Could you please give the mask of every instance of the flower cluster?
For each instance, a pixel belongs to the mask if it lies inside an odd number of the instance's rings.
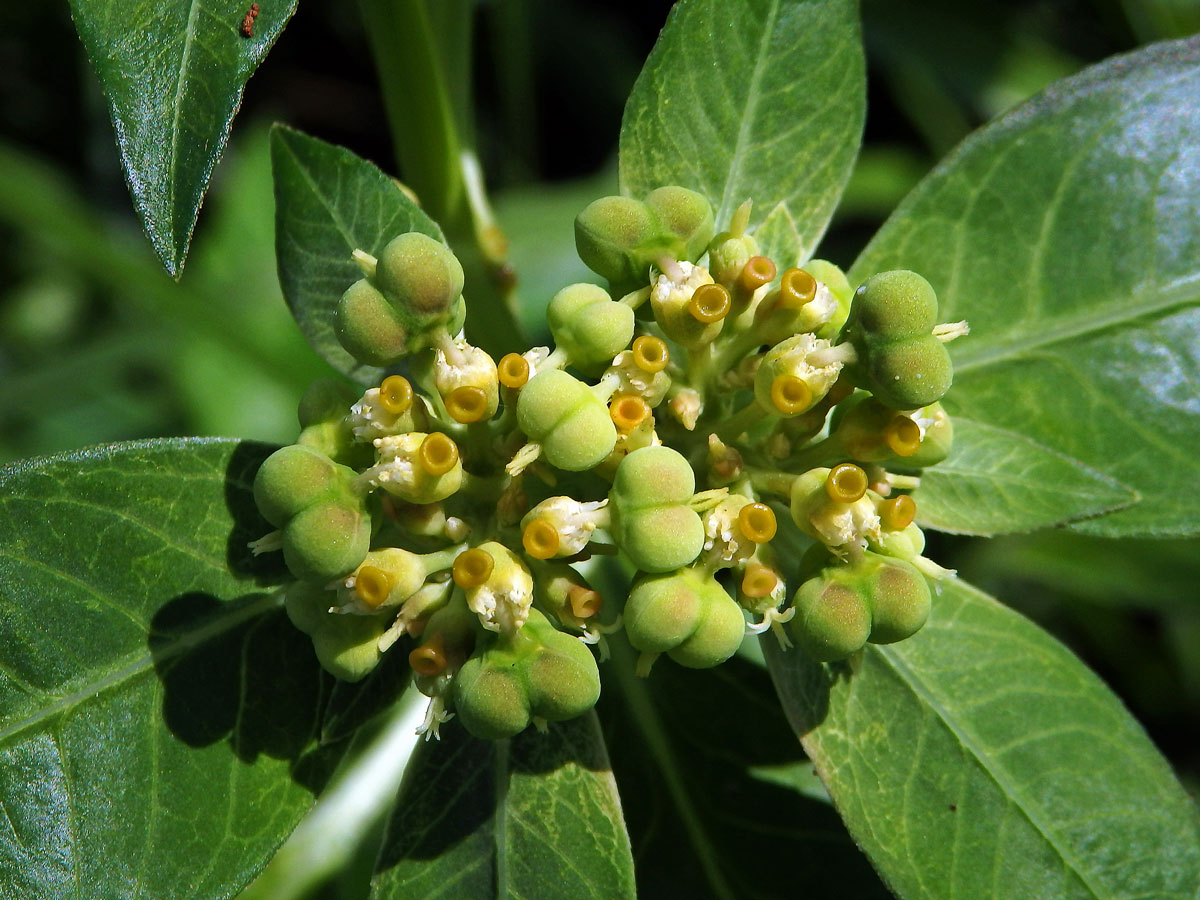
[[[409,660],[417,686],[432,699],[424,728],[429,735],[454,714],[477,736],[496,739],[589,710],[601,691],[594,646],[604,658],[605,635],[623,627],[644,676],[662,653],[689,668],[716,666],[736,652],[745,634],[772,630],[779,641],[826,662],[914,634],[929,616],[931,586],[949,573],[926,558],[912,493],[920,470],[946,457],[952,424],[939,403],[953,376],[944,342],[966,332],[965,323],[938,325],[935,293],[921,276],[905,271],[881,272],[853,291],[841,269],[820,259],[780,272],[748,232],[749,201],[717,235],[709,201],[684,187],[662,187],[642,199],[608,196],[589,205],[575,220],[579,256],[609,285],[571,284],[551,298],[546,316],[555,344],[494,359],[462,338],[464,272],[449,248],[422,233],[400,234],[376,256],[354,252],[364,277],[345,292],[336,309],[337,337],[358,361],[394,371],[360,396],[339,382],[318,381],[301,401],[299,441],[266,459],[253,485],[258,507],[276,530],[254,544],[257,551],[280,550],[295,579],[285,601],[292,622],[311,636],[321,664],[340,679],[361,679],[401,637],[413,642]],[[615,554],[636,571],[627,597],[602,597],[585,578],[586,560]],[[796,529],[813,543],[800,561],[772,548],[780,529]]]

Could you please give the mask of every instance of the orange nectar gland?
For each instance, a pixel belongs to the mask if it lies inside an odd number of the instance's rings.
[[[651,413],[649,406],[642,397],[635,395],[623,395],[613,400],[609,407],[610,417],[617,428],[622,432],[628,433],[638,427]]]
[[[448,394],[444,401],[448,413],[457,421],[461,423],[472,423],[480,421],[487,415],[488,407],[487,395],[482,388],[467,385],[456,388]]]
[[[603,596],[597,591],[574,584],[568,591],[569,602],[573,614],[580,619],[589,618],[597,614],[603,606]]]
[[[775,536],[777,529],[777,522],[775,514],[767,505],[760,502],[754,502],[743,506],[738,515],[738,523],[740,531],[745,538],[757,544],[768,542]]]
[[[419,675],[429,677],[439,675],[446,667],[447,662],[444,647],[444,640],[440,633],[435,635],[426,642],[412,651],[409,656],[409,663],[412,670]]]
[[[500,383],[509,388],[518,389],[526,384],[530,376],[530,365],[524,357],[516,353],[509,353],[500,359],[497,369]]]
[[[372,607],[377,607],[387,600],[393,586],[393,577],[385,571],[373,566],[361,566],[355,577],[354,590],[358,598],[364,603]]]
[[[827,494],[832,501],[843,503],[854,503],[864,496],[868,486],[868,478],[865,471],[860,467],[852,463],[840,463],[831,469],[826,481],[825,488]]]
[[[920,429],[916,422],[906,415],[899,414],[894,417],[884,429],[883,436],[887,445],[895,455],[902,457],[908,457],[913,455],[920,449],[921,437]]]
[[[712,324],[724,319],[730,310],[731,300],[728,290],[721,285],[713,283],[702,285],[695,290],[687,305],[687,310],[694,319],[703,324]]]
[[[431,476],[441,476],[451,471],[459,461],[459,451],[455,442],[445,434],[439,432],[435,432],[428,435],[422,442],[418,449],[417,460],[419,467],[427,474]]]
[[[899,531],[905,529],[914,521],[916,512],[916,502],[910,495],[899,495],[884,501],[879,505],[878,512],[882,529],[889,531]]]
[[[652,374],[663,370],[669,362],[669,351],[664,341],[654,336],[644,335],[635,339],[632,344],[632,357],[635,364],[644,371]]]
[[[524,530],[522,537],[522,541],[525,551],[532,557],[538,559],[548,559],[555,556],[559,550],[561,541],[558,531],[550,522],[543,518],[534,518]]]
[[[801,379],[793,375],[782,374],[775,377],[771,384],[770,395],[773,404],[782,415],[794,415],[805,411],[810,407],[812,400],[812,393],[807,384]]]
[[[410,383],[405,377],[398,375],[391,375],[383,380],[379,388],[379,403],[388,412],[394,415],[401,415],[411,407],[413,400],[413,391]]]
[[[478,587],[486,583],[494,568],[495,563],[493,557],[485,550],[478,548],[473,548],[465,551],[456,558],[452,568],[452,576],[456,585],[464,589]]]
[[[760,564],[751,564],[745,571],[741,584],[741,592],[748,598],[757,599],[769,596],[777,587],[779,579],[775,572],[767,567]]]
[[[764,285],[769,284],[776,276],[777,268],[774,262],[765,256],[750,257],[737,277],[736,287],[748,294],[752,293]]]
[[[791,309],[797,309],[812,301],[816,294],[817,283],[813,276],[799,268],[790,268],[782,276],[777,304],[780,308]]]

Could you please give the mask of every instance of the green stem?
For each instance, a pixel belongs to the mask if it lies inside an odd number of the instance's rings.
[[[769,413],[756,400],[752,400],[747,405],[724,421],[718,424],[716,430],[719,437],[724,441],[733,442],[743,433],[766,417]]]
[[[798,476],[788,472],[747,467],[746,474],[749,478],[752,485],[756,491],[780,495],[786,498],[790,497],[792,485]]]

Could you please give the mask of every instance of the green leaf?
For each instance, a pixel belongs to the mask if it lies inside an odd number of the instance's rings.
[[[906,268],[925,274],[938,292],[944,320],[969,319],[973,333],[951,344],[956,382],[945,404],[950,411],[1027,436],[1134,489],[1143,501],[1129,508],[1073,527],[1107,536],[1200,534],[1200,506],[1192,501],[1192,486],[1200,475],[1200,405],[1196,401],[1200,328],[1200,143],[1200,38],[1152,47],[1096,66],[1056,86],[971,137],[908,196],[850,271],[852,284],[881,269]]]
[[[634,896],[633,862],[614,781],[594,713],[575,720],[552,724],[544,735],[531,728],[511,740],[492,742],[470,738],[455,721],[442,728],[442,741],[425,744],[411,762],[381,849],[372,898],[456,898],[532,897],[613,898]]]
[[[335,758],[311,747],[328,679],[321,674],[307,639],[289,624],[271,587],[282,575],[277,561],[251,557],[245,543],[269,529],[254,510],[249,481],[270,447],[227,440],[182,439],[112,445],[0,469],[0,827],[0,884],[22,898],[202,898],[230,896],[251,880],[305,812]]]
[[[821,667],[794,650],[784,654],[768,639],[763,646],[787,714],[851,831],[893,891],[901,897],[1046,899],[1144,897],[1193,899],[1200,879],[1200,824],[1196,809],[1140,727],[1108,689],[1065,648],[1028,621],[960,580],[947,580],[937,598],[930,623],[914,638],[889,646],[869,645],[860,661]]]
[[[614,656],[611,668],[617,690],[602,696],[600,710],[637,860],[640,897],[776,898],[796,895],[799,884],[810,897],[846,896],[861,900],[890,896],[846,831],[780,712],[767,672],[759,666],[737,657],[709,670],[687,670],[663,657],[645,680],[632,674],[636,656],[622,636],[609,637]]]
[[[753,233],[761,253],[775,262],[780,273],[807,260],[803,239],[798,230],[795,222],[784,202],[774,207]]]
[[[1086,465],[1047,448],[1021,434],[955,416],[953,420],[954,438],[951,453],[944,462],[921,472],[920,488],[915,492],[920,525],[951,532],[988,535],[1034,530],[1103,514],[1136,502],[1138,495]]]
[[[135,205],[149,239],[170,275],[180,276],[200,206],[214,168],[224,148],[247,80],[264,58],[296,9],[296,2],[262,3],[250,38],[239,31],[250,4],[244,0],[165,0],[151,4],[142,0],[70,0],[75,26],[106,97],[123,165]]]
[[[363,383],[379,382],[380,370],[361,365],[343,349],[333,330],[336,304],[345,290],[363,275],[350,256],[358,248],[376,256],[386,243],[403,232],[417,231],[443,241],[441,229],[382,170],[344,148],[329,144],[278,124],[270,132],[276,204],[276,251],[283,294],[301,329],[313,348],[335,368]]]
[[[623,193],[641,196],[662,185],[677,184],[705,193],[717,209],[717,227],[723,227],[736,207],[748,198],[754,201],[753,225],[763,220],[780,202],[787,206],[802,236],[805,260],[821,237],[850,174],[861,138],[865,104],[864,67],[856,3],[851,0],[748,0],[736,4],[718,0],[685,0],[675,5],[625,107],[620,138],[620,182]]]

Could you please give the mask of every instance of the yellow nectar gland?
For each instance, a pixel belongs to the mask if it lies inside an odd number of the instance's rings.
[[[393,586],[393,577],[387,572],[374,566],[364,565],[359,568],[355,576],[354,590],[358,598],[364,603],[372,607],[377,607],[387,600]]]
[[[530,376],[530,365],[524,357],[516,353],[507,353],[500,361],[497,368],[500,383],[509,388],[518,389],[526,384]]]
[[[539,559],[548,559],[553,557],[558,553],[561,542],[557,529],[547,520],[539,517],[532,520],[524,530],[522,537],[522,541],[525,551],[532,557]]]
[[[757,599],[769,596],[777,587],[779,579],[775,572],[762,564],[751,564],[746,569],[741,584],[741,592],[748,598]]]
[[[920,426],[908,416],[900,414],[894,417],[884,429],[883,436],[887,445],[896,456],[907,457],[914,455],[920,448],[921,442]]]
[[[409,665],[416,674],[429,677],[441,674],[446,667],[447,662],[444,647],[444,640],[440,633],[435,635],[426,642],[412,651],[409,656]]]
[[[426,437],[422,442],[417,451],[417,462],[421,469],[430,476],[441,476],[451,471],[459,461],[459,450],[454,440],[441,432],[434,432]]]
[[[799,268],[790,268],[782,276],[777,303],[780,308],[789,309],[797,309],[812,301],[816,294],[817,283],[813,276]]]
[[[594,590],[577,585],[573,585],[568,591],[570,607],[574,615],[579,619],[589,618],[595,615],[602,609],[603,599],[600,593]]]
[[[757,544],[768,542],[775,536],[777,529],[777,521],[774,512],[767,505],[760,502],[753,502],[742,507],[738,515],[738,523],[740,531],[745,538]]]
[[[777,273],[777,268],[774,262],[765,256],[756,256],[749,259],[739,274],[736,283],[737,288],[747,294],[751,294],[762,286],[770,283],[775,277]]]
[[[663,370],[669,362],[669,351],[664,341],[654,336],[644,335],[635,339],[632,344],[632,357],[635,364],[639,368],[648,373],[656,373]]]
[[[859,500],[864,496],[868,486],[868,478],[865,471],[860,467],[852,463],[840,463],[831,469],[826,481],[825,488],[827,494],[832,501],[843,503],[853,503]]]
[[[793,375],[782,374],[775,377],[771,384],[770,395],[773,404],[782,415],[794,415],[806,411],[812,404],[812,393],[807,384],[801,379]]]
[[[703,324],[712,324],[724,319],[730,310],[731,300],[728,290],[721,285],[713,283],[702,285],[695,290],[687,305],[687,310],[694,319]]]
[[[411,407],[413,400],[413,391],[410,383],[405,377],[398,375],[391,375],[383,380],[379,388],[379,403],[388,412],[394,415],[401,415]]]
[[[481,388],[474,386],[461,386],[451,391],[444,401],[447,411],[455,420],[461,423],[471,423],[478,422],[486,416],[488,411],[488,402],[486,393]]]
[[[473,548],[465,551],[456,558],[452,568],[452,576],[456,585],[464,589],[473,588],[483,585],[491,575],[495,565],[494,560],[490,553],[480,548]]]
[[[899,531],[905,529],[914,521],[916,512],[916,502],[910,495],[900,495],[881,502],[878,509],[881,526],[886,531]]]
[[[638,427],[651,413],[650,407],[642,397],[635,395],[624,395],[614,399],[610,404],[609,408],[610,418],[620,431],[627,433]]]

